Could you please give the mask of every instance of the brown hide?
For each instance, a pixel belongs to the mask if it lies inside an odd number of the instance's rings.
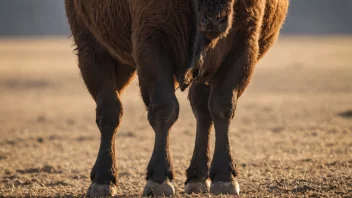
[[[276,41],[279,34],[287,13],[289,1],[287,0],[255,0],[251,1],[245,0],[237,0],[234,6],[234,17],[232,27],[227,36],[223,38],[212,40],[207,49],[204,49],[205,57],[204,64],[200,67],[201,75],[198,79],[198,81],[211,83],[215,83],[224,77],[221,76],[227,74],[228,67],[235,65],[235,62],[232,63],[227,60],[230,53],[235,54],[240,54],[244,48],[244,45],[250,46],[253,50],[246,53],[256,54],[254,62],[256,62],[263,57],[263,56]],[[238,68],[239,70],[248,69],[250,77],[253,71],[253,68]],[[248,81],[242,85],[242,89],[246,88]],[[249,66],[254,67],[255,63]],[[242,74],[242,71],[237,72]]]
[[[79,46],[84,46],[85,41],[76,39],[80,34],[84,34],[83,29],[87,29],[104,48],[120,62],[131,67],[138,67],[135,63],[134,58],[136,55],[134,53],[138,47],[138,39],[142,38],[146,39],[156,32],[164,34],[169,38],[170,46],[172,52],[175,65],[175,70],[180,67],[185,67],[191,63],[193,56],[194,40],[196,28],[195,9],[194,1],[184,0],[155,0],[151,1],[137,0],[65,0],[66,6],[67,14],[71,28],[76,44],[80,42]],[[147,51],[153,49],[143,49]]]

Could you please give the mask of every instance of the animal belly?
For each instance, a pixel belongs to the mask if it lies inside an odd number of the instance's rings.
[[[87,27],[90,31],[96,38],[102,46],[103,46],[115,57],[123,64],[135,67],[134,61],[131,55],[132,51],[131,34],[131,19],[130,15],[129,10],[128,0],[102,0],[98,3],[95,1],[79,0],[75,0],[75,7],[81,17],[84,21]]]

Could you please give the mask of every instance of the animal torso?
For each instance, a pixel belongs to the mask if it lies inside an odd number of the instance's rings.
[[[134,65],[134,62],[131,56],[132,49],[131,40],[131,20],[129,8],[128,0],[121,0],[117,1],[111,0],[105,0],[98,3],[96,1],[77,0],[68,2],[75,5],[71,6],[66,6],[74,9],[73,12],[75,11],[77,15],[77,19],[84,23],[84,24],[99,42],[101,44],[114,56],[120,61],[125,64]]]
[[[190,44],[190,38],[191,30],[189,29],[192,15],[191,11],[192,7],[190,1],[186,0],[171,1],[159,0],[150,1],[138,0],[106,0],[97,2],[84,0],[77,0],[73,1],[66,1],[68,11],[72,10],[78,23],[83,23],[86,28],[92,33],[98,42],[108,50],[110,54],[116,58],[122,63],[133,67],[137,67],[134,60],[133,55],[134,45],[133,40],[134,35],[144,33],[146,40],[151,32],[157,31],[167,35],[171,44],[173,53],[175,57],[176,65],[185,65],[188,57],[188,51]]]

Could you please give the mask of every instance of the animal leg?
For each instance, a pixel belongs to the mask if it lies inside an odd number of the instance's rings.
[[[189,93],[189,98],[192,109],[197,121],[196,137],[194,150],[190,166],[189,167],[186,172],[187,176],[187,180],[185,183],[185,192],[189,194],[196,193],[204,193],[209,191],[210,185],[210,180],[208,179],[209,165],[210,156],[209,155],[209,137],[211,129],[213,122],[208,109],[208,100],[210,93],[210,87],[202,83],[194,82],[190,88]]]
[[[237,173],[232,159],[229,138],[229,126],[234,116],[238,98],[239,98],[246,88],[250,81],[253,71],[254,66],[257,60],[258,54],[258,46],[255,42],[253,45],[249,45],[244,42],[235,49],[231,51],[226,58],[213,82],[210,84],[211,90],[208,107],[214,123],[216,141],[215,142],[215,150],[211,165],[209,176],[212,182],[210,189],[211,194],[239,194],[239,186],[235,179]],[[250,39],[243,39],[244,41],[248,41]]]
[[[157,31],[153,31],[146,35],[145,31],[141,36],[136,32],[135,37],[134,54],[137,65],[137,69],[141,91],[142,98],[148,110],[148,120],[155,133],[155,140],[153,152],[147,168],[147,183],[144,189],[143,196],[173,196],[175,193],[174,188],[171,182],[173,179],[173,170],[170,159],[169,146],[169,134],[172,126],[178,118],[179,110],[179,105],[175,93],[172,58],[169,49],[169,44],[168,37],[162,33]]]
[[[209,99],[209,111],[214,122],[216,142],[214,154],[211,165],[209,176],[212,182],[210,189],[211,194],[239,194],[239,186],[235,179],[237,172],[231,154],[229,139],[229,127],[234,115],[238,99],[245,90],[249,83],[253,73],[254,67],[260,56],[259,42],[260,32],[264,15],[264,11],[265,5],[263,0],[256,1],[246,1],[247,11],[255,11],[252,13],[246,13],[240,16],[237,20],[238,23],[245,22],[246,26],[237,31],[235,41],[236,47],[231,49],[225,58],[214,79],[211,83],[211,91]]]
[[[101,133],[101,140],[98,155],[90,176],[92,183],[87,192],[88,197],[117,196],[117,171],[115,151],[115,137],[117,130],[122,118],[123,112],[122,104],[120,100],[120,94],[122,90],[128,83],[136,70],[128,66],[122,65],[119,63],[104,50],[93,38],[82,40],[78,35],[75,39],[78,51],[79,66],[84,81],[89,91],[96,103],[96,122]]]
[[[90,52],[86,53],[86,55],[83,50],[78,53],[79,59],[79,63],[82,75],[82,76],[89,91],[93,97],[96,103],[96,122],[101,133],[101,140],[98,155],[90,176],[92,183],[87,192],[87,197],[106,196],[115,196],[117,193],[116,184],[117,186],[117,168],[115,158],[115,136],[117,128],[119,125],[123,114],[122,106],[117,89],[115,81],[114,67],[111,62],[107,62],[107,57],[101,54],[97,56],[95,56]],[[95,60],[89,60],[89,56],[92,57],[96,57]]]
[[[82,75],[86,82],[87,86],[96,102],[97,105],[96,110],[96,122],[101,133],[101,140],[98,155],[95,164],[92,169],[91,174],[91,179],[92,183],[87,192],[87,197],[116,196],[117,191],[116,187],[117,183],[117,171],[115,151],[115,136],[122,119],[123,111],[120,95],[123,89],[128,83],[134,74],[136,70],[128,66],[121,65],[108,57],[104,57],[105,63],[102,61],[92,62],[92,65],[85,65],[91,68],[84,72],[88,72]],[[89,74],[96,75],[94,80]]]
[[[117,185],[117,170],[115,152],[115,137],[117,129],[121,121],[123,111],[120,99],[120,95],[123,89],[129,82],[135,74],[135,69],[121,64],[108,53],[99,43],[87,28],[82,20],[77,14],[74,7],[73,1],[66,0],[65,3],[67,12],[67,16],[75,43],[77,47],[79,67],[84,81],[89,91],[96,103],[96,122],[101,133],[101,140],[98,155],[90,176],[92,183],[88,189],[87,194],[88,197],[93,197],[116,196],[117,192],[116,183]]]
[[[234,115],[237,101],[237,93],[232,91],[226,91],[220,87],[216,87],[212,89],[209,102],[209,110],[212,118],[214,122],[215,132],[215,149],[214,154],[211,165],[209,176],[212,182],[210,189],[211,194],[239,194],[239,189],[238,184],[235,179],[237,175],[235,167],[231,154],[229,139],[229,126]]]

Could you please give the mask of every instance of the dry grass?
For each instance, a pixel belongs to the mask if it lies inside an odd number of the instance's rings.
[[[253,82],[240,100],[235,120],[231,128],[232,153],[241,171],[238,180],[241,186],[242,197],[352,197],[352,55],[352,37],[282,37],[278,44],[257,67]],[[63,38],[42,39],[0,40],[0,197],[61,197],[65,196],[82,197],[89,184],[89,172],[95,160],[99,144],[99,135],[95,122],[95,107],[79,75],[75,57],[72,52],[71,42]],[[126,91],[123,97],[125,112],[124,119],[117,138],[117,159],[119,167],[119,196],[124,197],[140,197],[144,183],[145,169],[151,154],[154,134],[146,119],[146,114],[138,90],[136,79]],[[195,122],[186,98],[186,94],[177,92],[181,108],[180,118],[173,128],[171,135],[171,149],[176,178],[174,182],[178,197],[187,197],[183,192],[184,173],[190,161],[194,143],[195,129]],[[210,195],[196,195],[193,197],[210,197]]]

